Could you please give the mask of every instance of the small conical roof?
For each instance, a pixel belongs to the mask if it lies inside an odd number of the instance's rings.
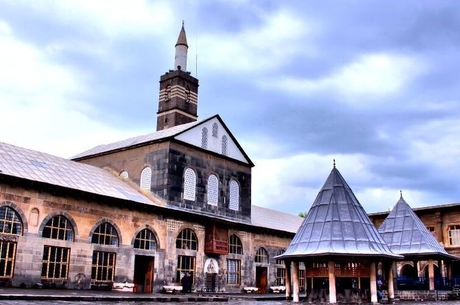
[[[184,45],[188,47],[186,35],[184,26],[184,22],[182,22],[182,27],[179,34],[178,39],[175,46],[177,47],[179,45]]]
[[[378,232],[370,220],[367,214],[340,173],[334,166],[330,174],[316,198],[290,245],[280,257],[287,258],[314,256],[372,256],[398,258],[403,257],[393,253]]]
[[[403,198],[401,192],[401,197],[380,227],[378,231],[393,252],[403,255],[407,259],[412,259],[423,256],[423,257],[432,256],[435,258],[444,257],[442,258],[459,259],[447,253],[443,247],[439,243]]]

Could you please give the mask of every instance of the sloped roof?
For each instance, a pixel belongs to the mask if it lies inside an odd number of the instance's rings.
[[[378,230],[387,244],[393,252],[403,255],[406,259],[408,258],[433,256],[434,259],[440,256],[444,258],[460,259],[452,255],[448,254],[435,238],[428,230],[420,219],[403,198],[401,192],[401,197]]]
[[[144,135],[134,137],[112,143],[99,145],[95,147],[81,153],[71,158],[72,160],[80,159],[86,157],[127,148],[163,139],[172,137],[190,128],[199,124],[199,120],[194,122],[192,122],[176,126]]]
[[[398,258],[403,257],[393,253],[378,232],[368,217],[365,211],[340,173],[334,166],[334,167],[311,207],[298,231],[289,246],[281,257],[336,256],[368,256]]]
[[[233,135],[221,118],[217,114],[206,119],[179,125],[152,133],[131,138],[107,144],[97,146],[79,154],[70,159],[78,161],[96,155],[110,153],[116,151],[128,149],[138,146],[147,145],[154,142],[163,141],[174,138],[177,141],[181,141],[180,136],[197,126],[206,124],[209,121],[213,119],[217,119],[233,142],[242,156],[240,161],[243,160],[252,167],[254,164]],[[231,156],[226,156],[231,158]]]
[[[46,183],[52,185],[74,189],[90,193],[128,200],[151,205],[157,205],[153,201],[139,191],[104,169],[76,162],[41,152],[31,150],[0,142],[0,175],[5,175]]]
[[[296,233],[302,223],[303,219],[302,217],[292,214],[285,213],[267,208],[254,205],[252,205],[251,210],[251,224],[255,226],[263,227],[292,233]]]

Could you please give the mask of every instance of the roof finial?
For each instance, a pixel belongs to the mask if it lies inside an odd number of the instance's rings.
[[[182,20],[182,28],[184,28],[184,20]]]
[[[402,190],[400,190],[400,199],[403,199]]]
[[[337,160],[333,159],[333,168],[336,168],[336,161]]]

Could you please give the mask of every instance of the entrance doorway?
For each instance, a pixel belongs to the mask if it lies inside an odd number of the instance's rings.
[[[135,256],[134,277],[134,285],[135,283],[134,291],[142,293],[152,293],[153,289],[154,261],[154,257],[137,255]]]
[[[260,293],[267,293],[267,267],[258,267],[260,266],[256,267],[256,287],[259,288],[258,291]]]

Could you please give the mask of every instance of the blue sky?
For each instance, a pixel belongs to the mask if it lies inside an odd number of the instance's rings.
[[[184,19],[189,46],[188,70],[199,79],[199,118],[204,119],[218,112],[256,165],[253,171],[252,203],[295,214],[308,210],[332,168],[333,160],[367,212],[386,211],[398,201],[400,189],[411,207],[427,206],[459,202],[458,157],[460,153],[460,85],[460,4],[455,1],[252,1],[248,0],[158,1],[0,1],[0,141],[68,158],[91,147],[155,131],[159,77],[174,66],[174,43]]]

